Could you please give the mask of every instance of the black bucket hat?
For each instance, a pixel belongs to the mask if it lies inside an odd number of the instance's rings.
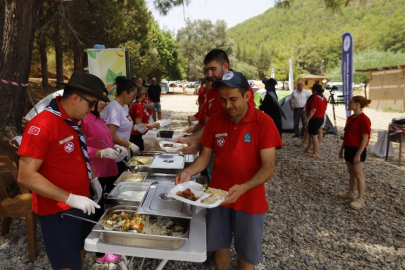
[[[321,92],[322,93],[324,91],[322,87],[322,85],[316,83],[310,88],[313,90],[317,92]]]
[[[106,102],[110,101],[108,97],[103,95],[105,88],[105,84],[101,79],[94,75],[86,73],[74,71],[72,75],[67,83],[61,82],[57,82],[64,85],[68,85],[75,88],[80,92],[97,98]]]
[[[276,86],[277,85],[277,81],[273,78],[269,78],[268,80],[264,79],[266,80],[262,80],[263,84],[266,84],[264,85],[268,84],[272,86]]]

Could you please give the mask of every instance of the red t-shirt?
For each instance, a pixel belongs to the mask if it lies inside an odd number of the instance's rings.
[[[205,147],[213,149],[215,155],[212,175],[209,186],[215,188],[225,190],[229,190],[233,185],[242,184],[251,179],[261,167],[260,150],[269,148],[282,146],[282,142],[277,129],[272,119],[266,114],[249,105],[249,109],[247,115],[237,124],[233,122],[227,112],[223,111],[212,116],[206,125],[201,141]],[[234,204],[229,204],[225,206],[252,214],[256,214],[265,213],[269,208],[266,200],[265,185],[261,185],[247,192],[238,198]]]
[[[200,123],[204,126],[205,126],[206,120],[206,115],[207,107],[208,103],[206,102],[204,102],[199,112],[198,118],[197,118],[199,122]]]
[[[327,101],[325,97],[317,95],[313,95],[313,96],[306,106],[307,112],[307,116],[308,116],[311,109],[316,109],[316,111],[312,117],[312,119],[315,118],[324,118],[327,106]]]
[[[199,90],[198,99],[198,103],[199,105],[204,103],[206,99],[207,92],[205,91],[203,87],[200,87]]]
[[[129,112],[130,117],[133,119],[135,125],[135,119],[138,118],[142,118],[142,123],[147,124],[149,123],[149,116],[150,116],[147,110],[139,101],[135,101],[130,107]],[[131,132],[131,134],[135,135],[144,134],[148,131],[145,131],[145,133],[140,133],[139,131],[135,131],[132,129]]]
[[[146,95],[145,94],[145,98],[141,101],[141,104],[148,104],[152,103],[151,99]],[[146,109],[149,115],[152,115],[153,113],[153,109]]]
[[[69,117],[60,104],[58,98],[56,98],[61,114],[61,118],[45,110],[31,120],[26,127],[23,135],[21,145],[18,152],[19,155],[38,159],[43,161],[38,171],[43,176],[53,184],[70,193],[89,197],[90,180],[89,180],[84,156],[81,150],[77,131],[62,119],[69,119]],[[54,214],[72,208],[63,202],[59,202],[32,192],[32,208],[34,213],[41,216]],[[85,133],[84,123],[82,123],[82,128]]]
[[[217,112],[224,110],[221,100],[219,92],[220,91],[216,88],[212,88],[207,94],[206,98],[206,102],[208,102],[206,117],[210,117],[213,115]],[[255,106],[254,101],[254,94],[252,89],[249,84],[249,91],[251,94],[249,101],[248,101],[250,105]]]
[[[344,140],[343,142],[344,146],[351,147],[359,147],[362,140],[362,135],[364,134],[368,134],[368,140],[366,146],[367,147],[369,142],[371,130],[371,122],[369,118],[363,113],[362,113],[357,116],[353,115],[348,118],[344,129]]]

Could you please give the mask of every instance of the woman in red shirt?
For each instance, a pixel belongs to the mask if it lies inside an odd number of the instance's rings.
[[[159,128],[160,124],[157,122],[149,124],[150,115],[147,110],[142,104],[142,102],[145,98],[145,93],[146,95],[147,90],[143,88],[138,88],[138,92],[137,92],[135,101],[132,104],[129,109],[129,116],[133,119],[134,123],[134,127],[143,124],[148,128],[144,130],[136,129],[132,129],[130,137],[130,141],[139,146],[140,150],[143,151],[144,149],[144,145],[142,137],[147,131],[148,129],[155,128]]]
[[[363,199],[365,187],[365,179],[363,174],[364,162],[366,158],[366,148],[369,142],[371,130],[371,123],[369,118],[363,113],[362,109],[367,106],[372,102],[361,96],[355,96],[351,98],[349,105],[349,109],[355,113],[347,119],[344,131],[344,139],[339,152],[339,159],[344,157],[349,173],[349,190],[350,191],[338,194],[338,198],[345,199],[349,199],[352,201],[349,206],[353,209],[358,210],[364,206],[364,201]],[[355,197],[356,186],[358,191],[358,198]]]
[[[325,97],[321,94],[325,91],[320,84],[314,84],[312,88],[312,96],[308,100],[306,105],[307,117],[305,124],[307,127],[309,138],[308,144],[304,152],[308,152],[310,157],[319,158],[318,152],[320,141],[318,138],[318,133],[323,131],[320,129],[324,121],[325,114],[327,106],[327,102]],[[313,152],[309,154],[311,144],[313,148]]]

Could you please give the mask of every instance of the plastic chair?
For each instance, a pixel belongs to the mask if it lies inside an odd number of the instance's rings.
[[[2,221],[1,235],[3,236],[9,232],[12,221],[12,218],[24,217],[26,222],[26,229],[29,257],[31,261],[35,261],[37,256],[37,239],[36,235],[37,231],[35,214],[32,211],[32,197],[28,189],[19,185],[20,191],[15,197],[10,197],[3,180],[0,174],[0,216],[3,220]],[[16,165],[6,156],[0,156],[0,163],[4,163],[17,183],[18,171]]]

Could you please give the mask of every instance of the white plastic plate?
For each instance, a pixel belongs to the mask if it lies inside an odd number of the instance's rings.
[[[217,201],[214,201],[216,202],[210,204],[206,203],[202,203],[201,201],[211,196],[210,195],[210,194],[203,192],[203,187],[202,185],[192,181],[189,181],[184,183],[176,185],[175,187],[170,190],[169,191],[167,195],[170,197],[175,198],[175,199],[192,205],[199,206],[205,208],[213,208],[218,206],[225,200],[226,196],[224,197],[217,196]],[[182,197],[176,195],[177,192],[187,190],[185,189],[190,188],[190,189],[197,197],[201,197],[196,201],[192,201]]]
[[[188,146],[185,144],[180,143],[176,143],[169,141],[160,141],[159,144],[160,148],[164,151],[168,152],[169,153],[176,153],[181,149]],[[170,146],[165,146],[163,145],[172,145]]]

